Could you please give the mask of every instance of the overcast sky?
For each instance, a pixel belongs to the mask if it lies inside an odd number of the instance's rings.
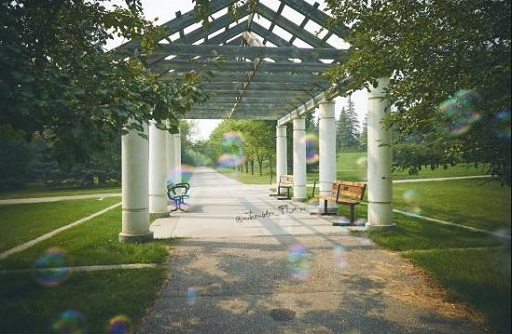
[[[194,3],[190,0],[141,0],[146,18],[151,20],[158,17],[157,25],[162,24],[176,17],[175,13],[179,10],[183,14],[193,9]],[[365,91],[357,91],[352,97],[357,112],[359,116],[360,124],[364,118],[367,107],[367,99]],[[198,139],[207,139],[211,131],[215,128],[219,121],[215,120],[202,120],[197,122],[198,126],[198,131],[197,135]],[[340,111],[346,104],[346,98],[336,98],[336,117],[338,117]],[[311,4],[317,1],[320,5],[319,8],[323,10],[325,8],[324,1],[320,0],[305,0]],[[274,4],[278,2],[275,0],[270,0]],[[269,0],[261,0],[268,3]]]

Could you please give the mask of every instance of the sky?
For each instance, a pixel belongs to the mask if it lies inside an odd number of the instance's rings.
[[[157,25],[162,24],[176,17],[175,13],[179,10],[183,14],[193,9],[194,3],[190,0],[141,0],[144,10],[144,14],[146,18],[152,20],[158,17],[158,20],[154,23]],[[213,130],[221,120],[196,120],[197,128],[195,139],[207,139]],[[367,108],[367,98],[365,89],[354,93],[352,97],[359,120],[361,124],[365,116]],[[341,110],[346,104],[347,99],[338,97],[336,100],[336,117],[338,117]],[[324,1],[320,0],[305,0],[312,4],[317,1],[320,5],[319,9],[325,9]]]

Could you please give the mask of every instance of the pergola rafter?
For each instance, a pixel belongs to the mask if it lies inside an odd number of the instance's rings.
[[[251,12],[247,4],[239,6],[236,17],[228,13],[228,7],[237,1],[231,0],[218,0],[210,2],[210,22],[204,26],[196,18],[194,10],[183,14],[178,12],[176,18],[163,24],[168,31],[152,54],[146,58],[152,70],[163,80],[171,80],[191,70],[212,74],[209,80],[202,83],[201,87],[211,98],[203,105],[194,106],[185,116],[190,119],[254,119],[277,120],[280,124],[291,119],[290,115],[299,116],[314,109],[319,101],[335,98],[339,88],[330,82],[324,74],[335,64],[343,63],[349,56],[348,50],[329,41],[334,35],[340,42],[348,36],[349,29],[328,24],[331,17],[319,9],[319,3],[311,4],[303,0],[280,0],[275,10],[275,3],[261,0]],[[133,41],[123,45],[118,48],[128,52],[137,47],[137,42]],[[321,32],[308,30],[309,23],[320,26]]]

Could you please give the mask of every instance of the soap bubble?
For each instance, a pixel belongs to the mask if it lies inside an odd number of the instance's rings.
[[[186,295],[186,300],[187,304],[191,306],[195,305],[195,304],[197,300],[197,289],[193,287],[189,287],[187,290]]]
[[[74,310],[67,310],[59,314],[58,319],[54,321],[51,325],[51,332],[56,333],[69,334],[67,333],[78,334],[83,334],[87,333],[86,323],[84,317],[78,312]]]
[[[309,271],[310,259],[311,255],[308,249],[304,246],[300,244],[293,244],[289,249],[288,261],[288,265],[290,276],[292,280],[305,280],[309,275]]]
[[[420,197],[418,193],[414,190],[412,189],[408,189],[403,192],[402,196],[404,200],[404,201],[408,206],[408,210],[413,213],[419,215],[423,212],[420,206]]]
[[[451,98],[444,101],[439,107],[440,112],[443,114],[445,129],[450,136],[459,136],[465,133],[476,123],[481,119],[480,106],[482,102],[482,98],[477,92],[470,90],[460,90]]]
[[[120,314],[111,318],[108,323],[108,333],[111,334],[130,334],[134,332],[133,329],[133,325],[131,319],[125,315],[121,314]]]
[[[36,281],[42,285],[48,287],[54,287],[59,285],[69,278],[70,274],[70,270],[65,252],[61,248],[55,247],[51,247],[45,251],[42,255],[37,258],[35,262],[36,274]]]
[[[311,134],[306,134],[305,138],[304,138],[306,146],[306,162],[307,164],[311,164],[315,163],[319,161],[319,143],[317,134],[313,134],[309,133]]]

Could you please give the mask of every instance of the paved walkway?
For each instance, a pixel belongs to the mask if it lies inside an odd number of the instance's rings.
[[[446,301],[444,294],[416,268],[396,254],[378,248],[369,239],[351,234],[346,227],[332,226],[331,218],[309,214],[317,211],[316,207],[271,197],[268,185],[243,185],[210,169],[197,168],[191,179],[191,195],[185,212],[174,212],[168,217],[156,220],[151,226],[156,238],[174,238],[172,254],[168,261],[169,279],[162,288],[155,304],[137,329],[136,333],[346,333],[356,334],[377,333],[482,333],[477,324],[463,307]]]

